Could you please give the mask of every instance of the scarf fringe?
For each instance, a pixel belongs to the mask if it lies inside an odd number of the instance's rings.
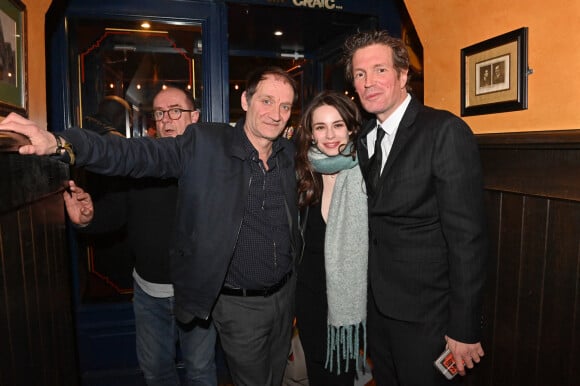
[[[342,363],[345,362],[344,371],[348,373],[351,360],[354,359],[356,368],[359,368],[360,349],[361,345],[360,338],[360,330],[362,326],[363,338],[362,346],[363,352],[363,363],[366,363],[366,321],[364,320],[357,324],[345,326],[337,326],[327,325],[327,351],[325,368],[332,372],[334,360],[336,363],[336,371],[339,376],[341,373]]]

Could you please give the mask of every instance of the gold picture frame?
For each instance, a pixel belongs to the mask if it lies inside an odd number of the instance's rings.
[[[26,42],[25,38],[26,24],[25,5],[18,0],[0,0],[0,30],[3,36],[0,36],[2,49],[0,51],[0,115],[4,116],[11,112],[16,112],[27,117],[28,109],[27,90],[26,79],[27,81],[26,56],[25,50]]]
[[[461,50],[461,116],[479,115],[527,109],[527,77],[528,73],[527,52],[527,39],[528,31],[527,26],[465,48]]]

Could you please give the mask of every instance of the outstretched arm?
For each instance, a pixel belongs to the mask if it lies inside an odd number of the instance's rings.
[[[164,178],[179,177],[182,170],[181,159],[184,149],[192,144],[193,138],[185,134],[174,138],[164,138],[160,140],[155,140],[148,138],[127,139],[123,137],[107,135],[103,136],[91,131],[73,127],[56,134],[50,132],[40,127],[36,123],[17,114],[11,113],[0,124],[0,131],[12,131],[25,136],[31,143],[19,147],[19,153],[25,155],[46,155],[57,156],[62,161],[70,164],[84,167],[90,171],[104,175],[115,176],[129,176],[138,178],[147,176]],[[192,134],[192,129],[185,132]],[[217,126],[224,128],[223,123]]]
[[[19,148],[19,153],[28,155],[32,154],[41,155],[48,155],[56,153],[58,146],[56,137],[50,132],[39,127],[36,123],[21,116],[15,113],[10,113],[0,124],[0,130],[9,131],[13,131],[28,137],[31,143],[30,145],[24,145]]]
[[[75,225],[81,226],[87,226],[91,221],[93,219],[94,213],[93,203],[90,195],[81,188],[79,187],[71,180],[69,183],[69,189],[64,192],[63,195],[68,216]]]

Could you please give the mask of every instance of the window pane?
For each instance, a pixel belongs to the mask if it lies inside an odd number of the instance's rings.
[[[71,95],[74,124],[103,134],[110,133],[132,137],[155,135],[155,122],[152,116],[152,99],[164,85],[172,85],[190,92],[201,111],[202,78],[201,25],[193,24],[150,23],[150,28],[142,29],[137,21],[90,19],[74,19],[69,22],[71,55],[69,59],[74,73],[71,77]],[[134,263],[127,241],[127,229],[121,229],[95,235],[78,233],[80,298],[83,303],[128,301],[132,294],[132,272]],[[127,184],[122,178],[100,176],[86,172],[79,171],[75,178],[79,185],[91,193],[94,201],[115,202]],[[115,213],[99,213],[109,217]]]
[[[128,132],[130,136],[144,136],[154,125],[151,115],[151,103],[154,96],[165,83],[190,91],[200,109],[202,87],[201,48],[201,26],[194,24],[189,25],[149,22],[151,28],[143,29],[135,22],[108,20],[92,20],[80,19],[72,22],[72,37],[75,53],[71,59],[76,62],[70,68],[78,68],[78,90],[73,90],[73,95],[77,93],[79,104],[75,107],[77,124],[83,125],[85,118],[98,113],[99,105],[108,96],[118,96],[130,104],[131,112]]]

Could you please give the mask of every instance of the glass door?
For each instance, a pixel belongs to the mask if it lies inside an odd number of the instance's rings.
[[[251,5],[240,3],[228,3],[229,59],[229,80],[230,122],[234,122],[244,115],[240,107],[240,96],[245,86],[245,77],[250,70],[260,65],[275,65],[284,69],[294,76],[299,86],[299,99],[293,109],[290,125],[298,124],[302,109],[316,93],[324,89],[346,90],[350,87],[345,84],[343,67],[339,63],[343,39],[358,28],[367,29],[376,27],[378,17],[370,15],[350,13],[335,9],[331,10],[302,7],[282,7],[263,5]]]
[[[201,23],[172,23],[147,20],[104,20],[92,18],[74,18],[69,21],[70,35],[71,102],[73,124],[87,130],[95,131],[103,135],[118,135],[128,137],[155,136],[155,125],[152,116],[152,100],[157,92],[167,86],[179,87],[192,95],[198,108],[202,108],[204,81]],[[134,320],[131,301],[132,295],[134,258],[128,243],[126,226],[95,234],[78,231],[74,232],[76,255],[74,268],[77,285],[77,320],[80,366],[84,384],[94,384],[108,377],[119,379],[142,378],[138,372],[135,349]],[[123,178],[103,176],[76,169],[73,176],[78,185],[90,192],[94,201],[107,201],[122,205],[126,197],[122,192],[128,185]],[[107,223],[116,213],[101,213],[99,221]]]
[[[224,2],[202,1],[165,0],[161,3],[154,0],[68,0],[52,1],[46,14],[45,25],[47,40],[47,114],[49,131],[59,132],[71,126],[80,126],[88,130],[87,120],[105,111],[118,113],[113,129],[120,135],[135,137],[153,134],[150,113],[153,94],[167,82],[189,90],[201,109],[201,120],[223,122],[227,111],[223,85],[227,75],[226,33],[223,23]],[[133,262],[124,245],[124,231],[98,239],[80,234],[74,227],[68,227],[71,270],[78,352],[78,365],[82,386],[145,385],[138,367],[135,350],[135,324],[131,300]],[[88,176],[84,172],[73,167],[71,175],[83,186]]]

